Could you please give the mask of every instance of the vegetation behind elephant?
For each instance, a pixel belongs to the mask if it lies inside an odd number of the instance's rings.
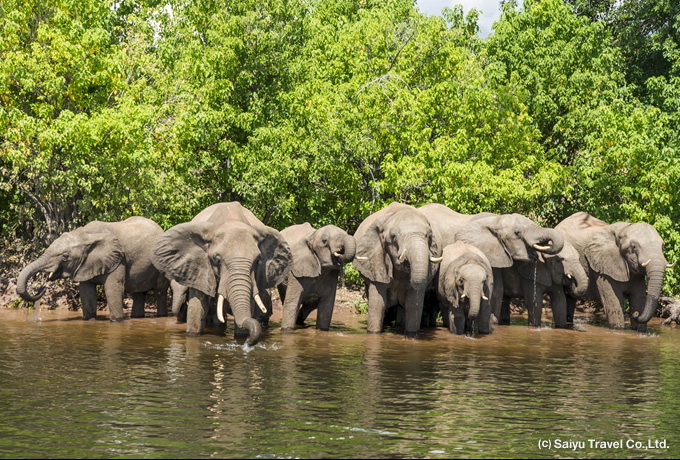
[[[372,333],[382,333],[386,309],[399,305],[403,306],[405,311],[405,333],[416,334],[420,329],[426,288],[437,273],[441,259],[441,237],[436,228],[432,226],[425,215],[417,209],[409,205],[393,202],[385,208],[367,217],[360,225],[355,234],[357,249],[354,264],[367,282],[368,311],[367,332]]]
[[[475,331],[475,323],[479,333],[488,334],[492,333],[491,314],[491,307],[489,303],[489,297],[493,289],[493,271],[490,263],[482,251],[473,246],[463,242],[456,242],[444,248],[442,261],[437,280],[437,293],[444,322],[452,333],[473,335]]]
[[[580,262],[578,251],[566,240],[563,249],[555,255],[539,254],[538,260],[531,262],[515,262],[512,267],[503,269],[505,302],[517,297],[524,299],[529,315],[528,326],[540,327],[543,307],[543,295],[548,293],[553,314],[553,323],[556,328],[566,327],[568,323],[573,321],[573,313],[569,315],[567,305],[567,294],[577,297],[583,297],[588,287],[588,277]]]
[[[309,314],[318,307],[316,329],[329,330],[335,301],[339,271],[355,257],[356,247],[354,238],[338,227],[329,225],[316,230],[308,223],[287,227],[281,233],[289,244],[293,255],[292,268],[286,282],[280,284],[278,288],[283,304],[282,331],[294,331],[295,324],[302,325]]]
[[[589,278],[589,286],[584,298],[601,302],[606,312],[610,328],[620,329],[624,327],[624,301],[629,299],[632,329],[642,332],[646,331],[646,324],[656,312],[666,269],[671,267],[665,259],[663,241],[654,227],[646,223],[618,222],[610,225],[584,212],[579,212],[563,220],[556,227],[579,253],[581,263]]]
[[[152,265],[150,257],[152,246],[163,233],[162,228],[154,222],[143,217],[135,216],[120,222],[108,222],[93,221],[84,226],[63,234],[52,243],[39,258],[24,268],[17,279],[17,292],[25,300],[34,302],[41,298],[45,291],[45,285],[35,295],[28,292],[28,282],[38,272],[49,272],[48,282],[61,278],[71,278],[78,282],[82,305],[83,318],[87,320],[96,318],[96,286],[103,284],[112,322],[123,320],[123,300],[125,292],[132,294],[133,300],[132,317],[144,317],[145,293],[154,290],[157,301],[157,316],[167,316],[167,290],[170,282]]]
[[[212,304],[216,299],[218,317],[224,322],[224,300],[234,319],[237,329],[247,329],[249,345],[259,342],[262,327],[266,324],[272,312],[271,301],[267,290],[282,282],[288,275],[291,267],[292,255],[288,244],[278,231],[259,222],[252,223],[251,213],[236,202],[214,204],[201,214],[201,220],[176,225],[164,233],[153,248],[151,259],[154,265],[174,281],[188,287],[187,335],[201,335],[204,331],[205,323]]]

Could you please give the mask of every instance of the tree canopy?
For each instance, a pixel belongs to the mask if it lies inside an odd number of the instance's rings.
[[[116,220],[144,214],[165,228],[190,219],[212,202],[239,200],[269,225],[279,228],[306,221],[316,225],[335,224],[353,232],[364,218],[395,199],[415,205],[438,201],[460,212],[520,212],[545,225],[553,225],[574,212],[586,211],[606,221],[646,221],[655,226],[665,240],[668,260],[680,258],[676,183],[680,178],[680,54],[679,49],[680,7],[672,0],[529,0],[504,2],[502,15],[489,38],[479,38],[475,9],[465,16],[461,6],[444,10],[442,16],[422,15],[411,0],[215,0],[195,2],[152,0],[56,0],[51,2],[7,0],[0,5],[0,208],[2,236],[41,241],[92,220]],[[680,293],[678,268],[667,277],[666,291]]]

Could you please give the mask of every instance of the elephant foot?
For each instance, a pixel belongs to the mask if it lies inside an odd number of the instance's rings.
[[[116,323],[123,322],[125,318],[123,317],[110,317],[110,321],[114,323]]]
[[[292,333],[294,332],[294,328],[287,327],[285,328],[282,327],[281,330],[282,333]]]
[[[381,331],[374,331],[368,330],[367,333],[370,334],[380,334],[383,332]]]
[[[408,337],[414,338],[418,336],[419,332],[420,331],[405,331],[404,334]]]
[[[329,329],[328,327],[317,327],[317,330],[324,331],[326,332],[330,330]]]
[[[197,337],[203,335],[201,332],[191,332],[187,331],[186,335],[190,337]]]
[[[82,318],[86,321],[96,321],[96,316],[92,316],[94,317],[90,317]]]

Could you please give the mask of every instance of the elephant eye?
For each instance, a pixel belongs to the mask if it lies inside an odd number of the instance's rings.
[[[326,245],[328,242],[328,237],[323,237],[321,241],[323,245]]]
[[[63,253],[61,256],[62,260],[68,260],[69,258],[69,254],[67,253]]]
[[[634,253],[637,253],[638,251],[638,247],[637,243],[633,242],[632,242],[630,247],[630,251]]]
[[[213,265],[217,266],[221,263],[221,259],[220,255],[215,255],[212,260]]]

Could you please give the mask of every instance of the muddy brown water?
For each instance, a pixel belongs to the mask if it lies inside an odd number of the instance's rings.
[[[4,458],[46,457],[93,458],[129,457],[176,458],[188,457],[309,458],[592,457],[678,458],[680,448],[680,327],[664,327],[654,320],[648,334],[611,330],[581,319],[574,330],[534,329],[526,327],[526,317],[514,317],[512,326],[498,327],[491,336],[472,338],[453,336],[442,328],[426,331],[421,338],[411,339],[392,332],[367,336],[363,316],[346,315],[334,321],[331,332],[318,332],[312,327],[282,336],[279,317],[275,316],[261,343],[249,350],[228,330],[226,336],[211,328],[204,337],[188,338],[173,318],[141,318],[113,325],[102,315],[98,321],[83,322],[79,312],[4,310],[0,310],[0,455]]]

